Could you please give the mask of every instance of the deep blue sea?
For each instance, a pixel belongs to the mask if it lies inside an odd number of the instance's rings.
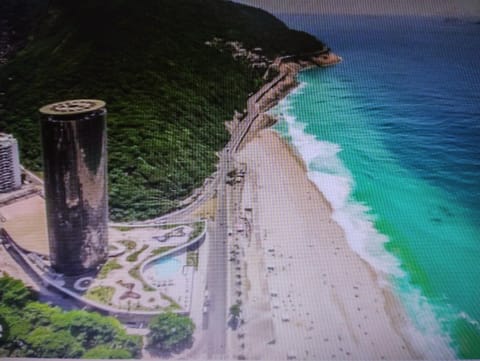
[[[289,26],[312,33],[329,44],[345,61],[334,67],[304,71],[299,75],[300,87],[273,110],[281,119],[275,128],[296,147],[308,166],[309,176],[332,204],[336,221],[344,228],[350,246],[382,274],[400,298],[409,317],[407,332],[413,344],[429,358],[480,358],[480,25],[466,22],[446,22],[438,18],[414,18],[327,16],[318,17],[279,15]]]

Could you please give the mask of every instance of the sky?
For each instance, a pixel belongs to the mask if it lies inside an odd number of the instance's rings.
[[[415,15],[428,16],[435,15],[447,17],[480,17],[480,0],[237,0],[237,2],[253,6],[262,8],[272,13],[304,13],[315,14],[319,13],[338,14],[377,15]]]

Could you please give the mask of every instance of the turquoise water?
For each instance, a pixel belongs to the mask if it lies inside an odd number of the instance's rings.
[[[158,277],[159,280],[163,280],[169,277],[173,276],[179,272],[183,265],[182,261],[176,257],[171,256],[152,262],[152,266],[154,270],[154,274]]]
[[[394,288],[411,318],[407,332],[413,344],[429,358],[480,358],[480,182],[480,74],[477,51],[480,47],[480,25],[465,23],[448,24],[438,20],[373,18],[325,17],[320,25],[299,17],[284,20],[313,33],[320,33],[346,60],[338,67],[305,71],[299,77],[301,86],[273,110],[281,119],[275,128],[296,147],[308,166],[310,178],[325,195],[334,208],[334,218],[342,227],[352,248],[377,269]]]

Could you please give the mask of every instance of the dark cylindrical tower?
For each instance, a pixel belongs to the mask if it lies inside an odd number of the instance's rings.
[[[44,180],[51,265],[56,271],[69,276],[79,275],[95,268],[108,258],[108,238],[107,231],[108,215],[106,131],[106,113],[105,102],[98,100],[85,100],[81,99],[55,103],[40,108],[44,167]]]

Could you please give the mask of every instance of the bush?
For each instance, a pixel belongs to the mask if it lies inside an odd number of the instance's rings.
[[[41,327],[34,330],[25,338],[26,347],[26,356],[30,357],[53,358],[79,358],[85,351],[79,342],[66,330],[54,331],[47,327]]]
[[[23,307],[23,316],[26,321],[33,325],[40,326],[46,326],[50,325],[53,317],[63,314],[62,313],[61,309],[57,307],[53,307],[43,303],[37,302],[32,302]]]
[[[36,297],[35,293],[29,288],[24,285],[22,281],[13,278],[9,276],[4,276],[0,278],[0,303],[7,305],[19,307],[23,306],[27,303],[35,299]]]
[[[192,320],[188,317],[175,314],[175,313],[168,312],[159,315],[152,319],[149,325],[150,331],[148,335],[148,344],[149,346],[165,352],[178,351],[190,344],[192,340],[193,331],[195,330],[195,326]]]
[[[127,359],[132,358],[132,354],[129,351],[121,349],[114,349],[104,345],[100,345],[93,348],[89,350],[83,354],[82,358],[87,359]]]
[[[240,304],[236,303],[230,307],[229,312],[232,317],[237,318],[240,316],[241,311]]]

